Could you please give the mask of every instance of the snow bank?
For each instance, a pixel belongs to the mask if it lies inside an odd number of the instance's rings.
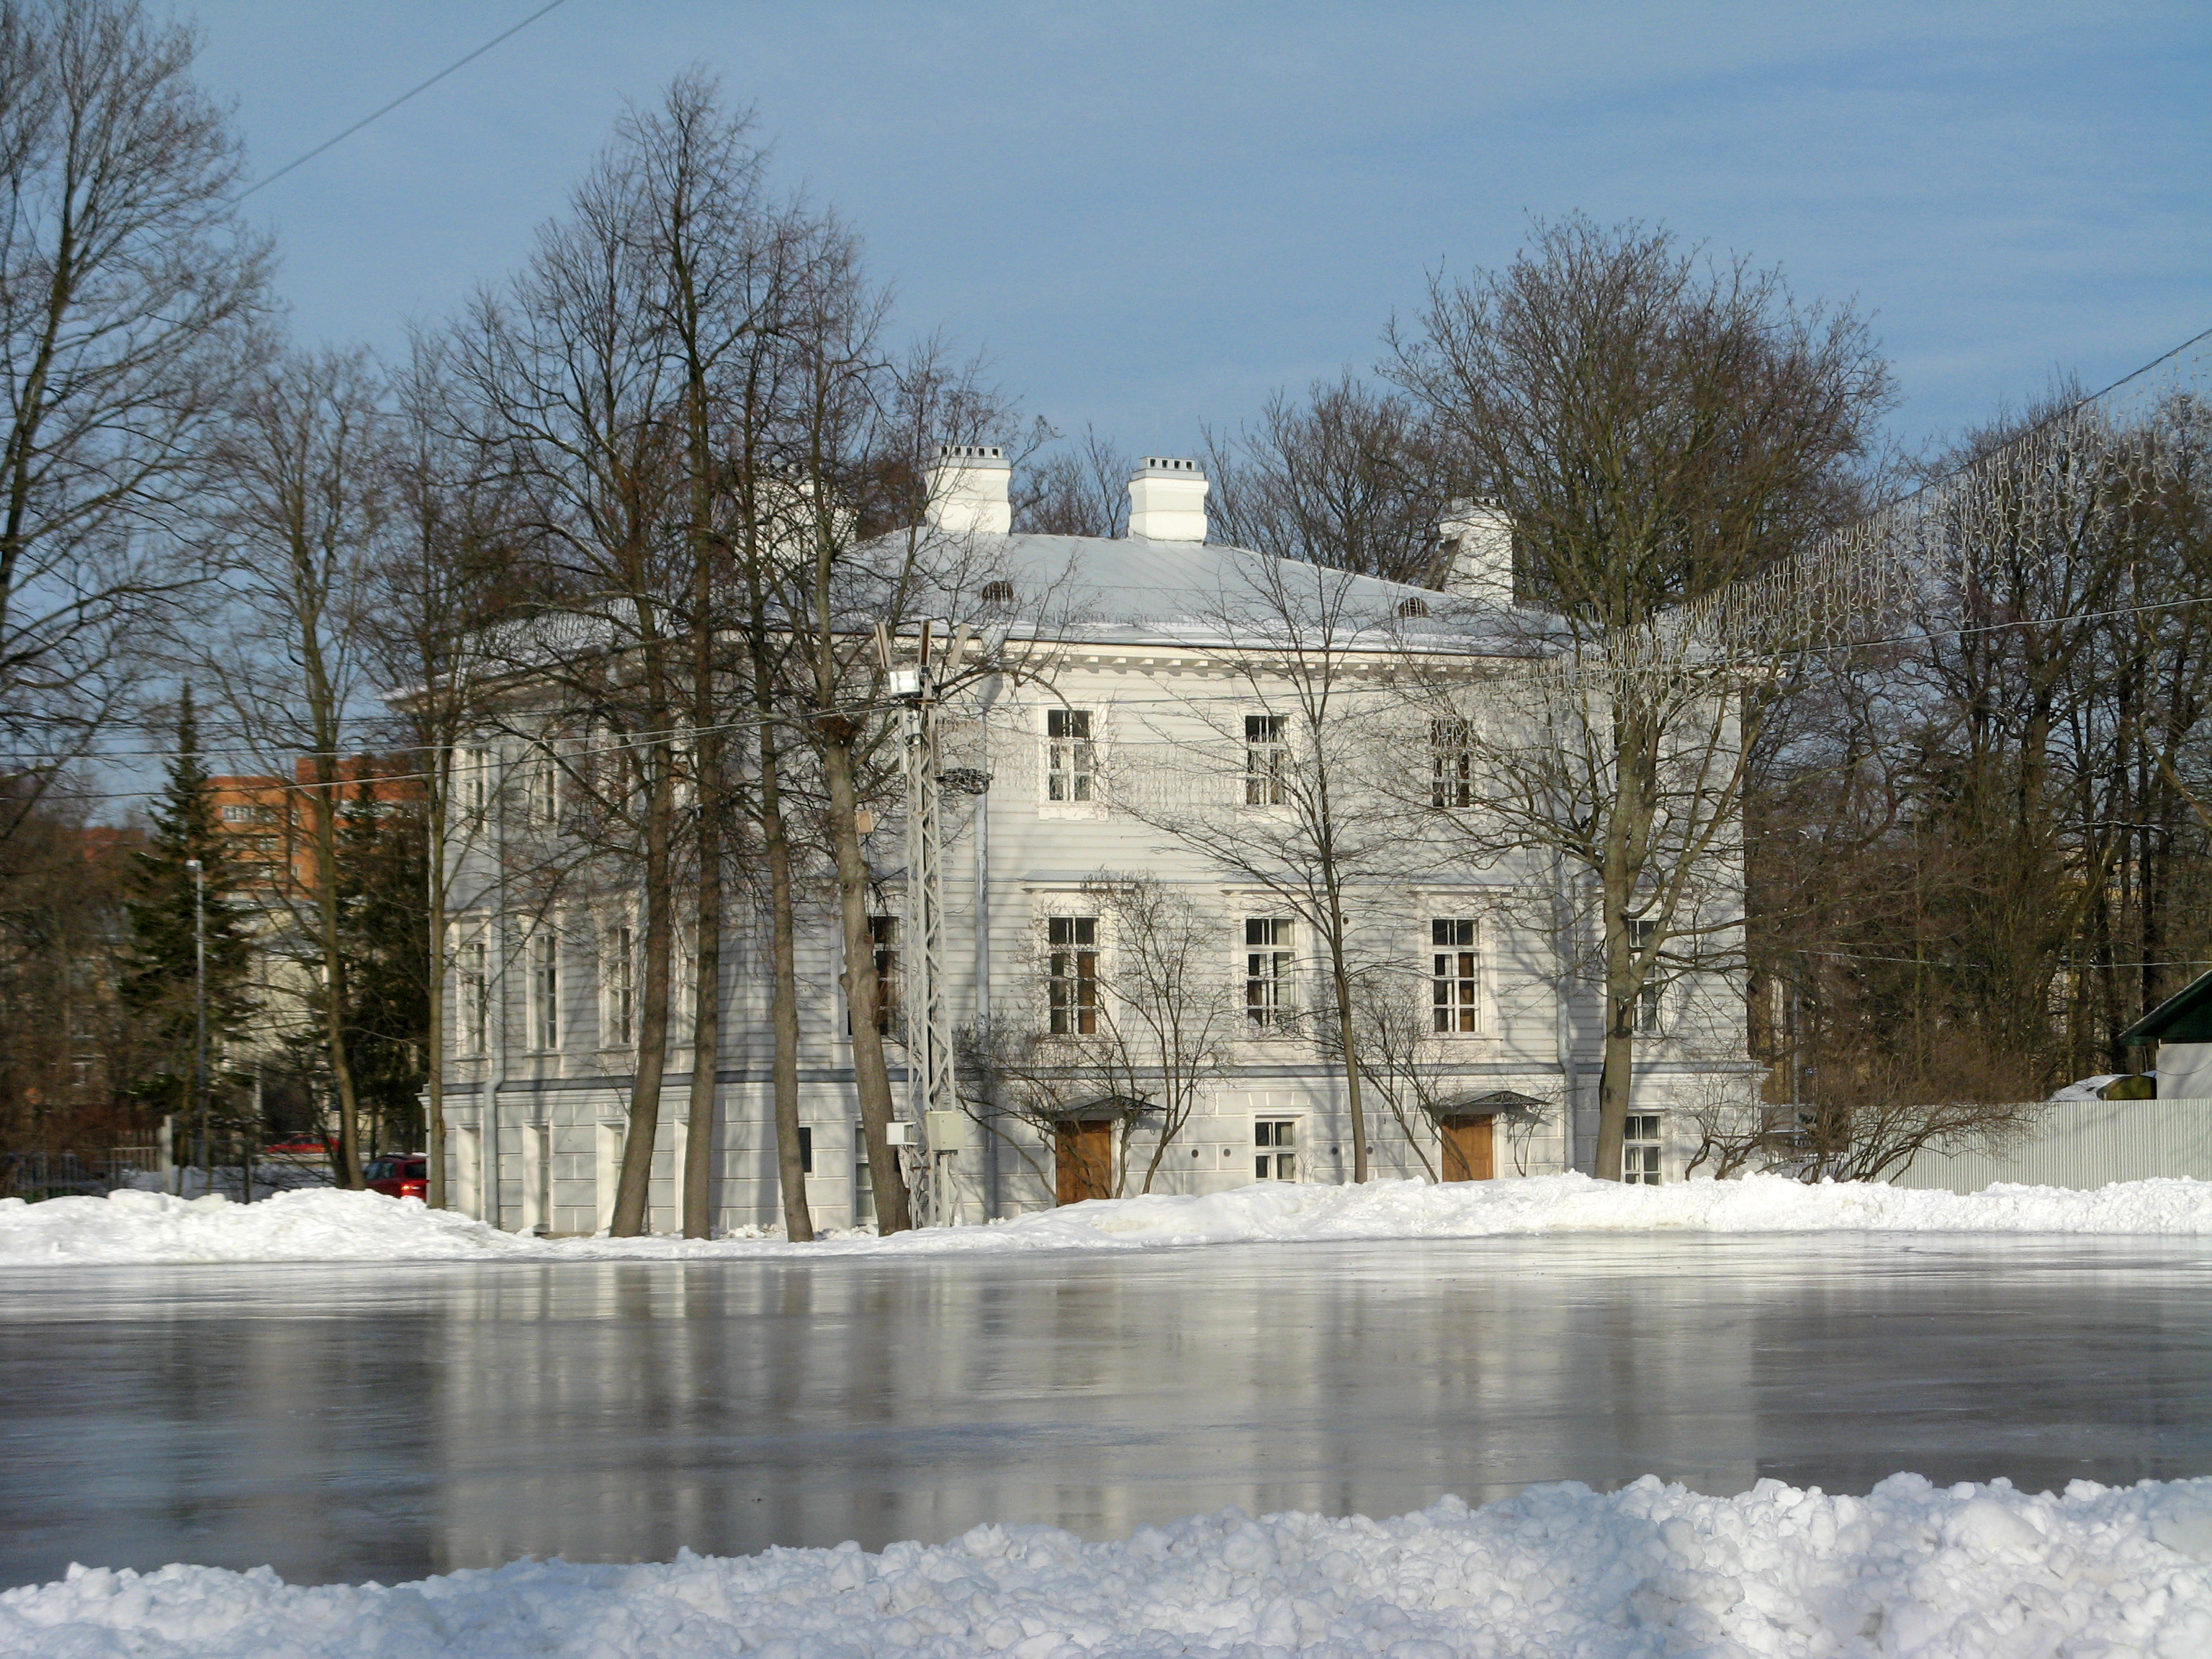
[[[2212,1480],[2110,1489],[2075,1481],[2062,1497],[2025,1495],[2002,1483],[1940,1488],[1901,1474],[1860,1499],[1766,1482],[1738,1498],[1711,1498],[1648,1478],[1611,1495],[1559,1484],[1472,1512],[1455,1498],[1391,1521],[1223,1512],[1093,1545],[1048,1526],[981,1526],[939,1547],[902,1543],[873,1556],[852,1546],[634,1566],[526,1561],[394,1586],[291,1587],[273,1574],[173,1565],[152,1573],[74,1567],[64,1581],[0,1593],[0,1654],[317,1659],[538,1655],[634,1659],[716,1656],[1059,1659],[1295,1653],[1319,1659],[1658,1659],[1658,1656],[1912,1656],[1914,1659],[2199,1659],[2212,1650]]]
[[[674,1238],[546,1240],[512,1234],[408,1200],[325,1190],[289,1193],[245,1207],[216,1196],[187,1200],[140,1191],[35,1202],[0,1199],[0,1265],[295,1261],[669,1259],[1165,1247],[1240,1242],[1475,1237],[1600,1231],[1681,1231],[1719,1233],[1869,1231],[2212,1235],[2212,1182],[2170,1178],[2110,1185],[2098,1191],[1999,1184],[1970,1195],[1854,1182],[1808,1187],[1779,1176],[1627,1187],[1569,1175],[1442,1186],[1388,1181],[1360,1188],[1265,1183],[1206,1197],[1156,1196],[1087,1202],[982,1226],[921,1231],[884,1239],[854,1233],[797,1246],[754,1231],[709,1242]]]

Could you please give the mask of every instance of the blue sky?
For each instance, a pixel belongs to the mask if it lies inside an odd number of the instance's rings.
[[[1854,301],[1870,313],[1901,380],[1898,435],[1916,441],[2035,394],[2061,369],[2100,385],[2212,324],[2212,4],[2195,3],[1739,5],[805,4],[668,0],[567,0],[559,10],[249,202],[284,247],[283,286],[301,335],[393,346],[404,316],[434,317],[514,266],[605,136],[623,99],[648,100],[684,64],[703,61],[757,113],[783,178],[836,204],[864,234],[909,328],[938,328],[991,356],[999,380],[1063,430],[1092,423],[1133,451],[1188,451],[1201,426],[1246,419],[1271,389],[1374,362],[1387,319],[1419,304],[1426,271],[1503,263],[1534,214],[1659,220],[1686,237],[1784,267],[1802,296]],[[235,107],[259,173],[282,164],[529,13],[540,0],[208,0],[201,78]]]

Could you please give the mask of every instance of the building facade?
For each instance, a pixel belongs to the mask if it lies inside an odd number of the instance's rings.
[[[1352,1178],[1352,1129],[1335,1012],[1338,959],[1358,975],[1363,1074],[1372,1177],[1500,1180],[1589,1167],[1601,1042],[1597,998],[1586,973],[1594,924],[1549,855],[1533,848],[1476,860],[1419,828],[1427,810],[1478,812],[1445,727],[1408,705],[1407,662],[1444,662],[1476,676],[1527,657],[1528,629],[1499,626],[1498,593],[1510,584],[1510,538],[1477,518],[1443,528],[1457,550],[1449,594],[1304,566],[1206,540],[1206,479],[1188,461],[1149,460],[1131,483],[1130,533],[1112,539],[1011,534],[1006,464],[993,450],[947,452],[928,528],[975,577],[987,625],[954,647],[1017,669],[975,678],[942,710],[941,999],[962,1043],[959,1133],[937,1134],[948,1187],[941,1217],[969,1224],[1091,1196],[1216,1193],[1261,1181],[1332,1184]],[[558,777],[523,740],[481,741],[450,861],[457,902],[446,1028],[449,1190],[457,1206],[506,1227],[589,1234],[611,1219],[638,1035],[640,917],[623,891],[518,888],[514,848],[558,819]],[[1645,1000],[1626,1170],[1634,1179],[1676,1179],[1696,1145],[1680,1107],[1747,1070],[1740,986],[1717,974],[1669,985]],[[714,1189],[718,1229],[780,1228],[764,940],[741,916],[725,945]],[[803,1143],[816,1227],[868,1225],[873,1205],[858,1124],[836,915],[823,893],[801,947]],[[1318,673],[1345,750],[1336,805],[1346,936],[1333,953],[1297,865],[1313,852],[1304,788]],[[678,1227],[692,998],[681,957],[652,1190],[653,1230]],[[891,1004],[911,996],[913,926],[900,825],[890,812],[867,840],[883,894],[872,934]],[[1101,1044],[1123,1029],[1139,1036],[1115,1058]],[[910,1008],[884,1011],[895,1041]]]

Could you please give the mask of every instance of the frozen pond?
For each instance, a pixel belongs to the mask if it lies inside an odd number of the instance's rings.
[[[69,1562],[148,1567],[178,1559],[240,1568],[267,1563],[293,1580],[397,1579],[534,1554],[611,1560],[954,1534],[982,1520],[1047,1521],[1093,1537],[1223,1505],[1389,1515],[1454,1492],[1480,1503],[1550,1480],[1613,1486],[1649,1471],[1726,1494],[1767,1475],[1855,1492],[1902,1468],[1942,1481],[2004,1476],[2031,1488],[2212,1474],[2212,1244],[2194,1240],[1824,1236],[1607,1236],[1234,1246],[1137,1254],[700,1263],[59,1269],[0,1273],[0,1585],[57,1577]]]

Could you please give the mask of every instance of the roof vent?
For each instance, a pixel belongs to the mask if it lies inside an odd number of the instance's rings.
[[[1127,483],[1131,505],[1128,535],[1152,539],[1204,542],[1208,533],[1205,504],[1210,484],[1195,460],[1148,456]]]
[[[937,461],[928,475],[928,493],[924,512],[926,524],[949,533],[1006,533],[1011,530],[1010,465],[1000,445],[939,444]]]

